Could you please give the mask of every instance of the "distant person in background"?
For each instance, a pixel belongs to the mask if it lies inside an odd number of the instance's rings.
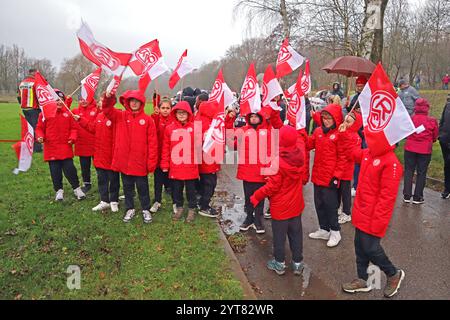
[[[428,101],[420,97],[416,102],[414,112],[412,119],[415,127],[424,126],[425,130],[420,133],[415,133],[407,137],[404,149],[404,163],[405,167],[404,176],[404,185],[403,194],[405,203],[410,203],[413,195],[412,203],[416,204],[423,204],[424,202],[423,192],[426,182],[426,175],[429,164],[430,164],[433,144],[437,139],[438,135],[438,124],[436,119],[428,115],[430,107]],[[414,194],[412,194],[412,181],[414,172],[417,172],[416,184]]]
[[[400,98],[407,110],[410,116],[413,114],[416,100],[420,98],[420,96],[416,89],[410,86],[407,80],[403,79],[402,78],[399,82],[399,86],[400,90],[398,94]]]
[[[439,125],[439,140],[443,155],[444,159],[444,172],[445,190],[441,195],[443,199],[450,199],[450,93],[447,97],[447,101],[442,114]]]
[[[448,90],[450,81],[450,77],[449,74],[447,74],[443,77],[442,82],[443,86],[443,90]]]
[[[344,95],[341,86],[339,82],[334,82],[336,83],[333,83],[332,89],[330,93],[333,95],[338,95],[342,100],[344,97]]]
[[[36,69],[30,69],[26,78],[21,81],[18,88],[18,96],[17,98],[20,105],[25,118],[28,121],[35,131],[37,125],[40,112],[41,112],[36,95],[34,86],[35,82],[35,77]],[[38,152],[42,152],[42,145],[38,143],[35,143],[33,148],[35,153]]]
[[[416,76],[414,80],[415,84],[415,88],[418,90],[420,90],[420,88],[421,78],[419,74],[417,75]]]

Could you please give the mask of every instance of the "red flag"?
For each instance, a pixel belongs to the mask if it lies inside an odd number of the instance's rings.
[[[250,66],[241,91],[240,104],[240,110],[242,115],[245,115],[249,113],[258,113],[261,109],[261,96],[259,86],[256,79],[256,71],[253,62]]]
[[[295,51],[289,44],[289,40],[286,38],[283,43],[280,49],[277,60],[276,69],[277,74],[277,78],[280,78],[289,74],[294,71],[303,64],[305,58]]]
[[[265,72],[262,85],[262,106],[271,106],[275,110],[280,110],[276,102],[270,101],[277,96],[284,93],[274,73],[271,65],[269,64]]]
[[[109,84],[106,91],[111,95],[115,95],[119,86],[121,82],[122,78],[121,76],[114,76],[110,83]]]
[[[410,135],[423,130],[422,126],[416,128],[403,103],[396,92],[381,64],[379,63],[358,98],[363,118],[365,137],[369,148],[374,155],[380,155],[393,148],[391,146]]]
[[[173,89],[181,78],[190,73],[194,70],[194,67],[187,60],[187,50],[185,50],[185,51],[180,58],[178,62],[177,66],[174,71],[170,78],[169,83],[170,90],[171,89]]]
[[[148,85],[152,80],[154,80],[162,74],[169,70],[165,62],[159,47],[159,41],[156,39],[142,46],[133,53],[129,65],[130,67],[137,76],[144,78],[143,83]]]
[[[230,105],[234,101],[234,97],[232,92],[228,86],[224,81],[223,72],[222,74],[222,69],[220,69],[217,78],[214,83],[211,92],[209,96],[209,101],[216,101],[221,104],[221,99],[223,98],[222,104],[224,104],[224,108]]]
[[[84,56],[89,60],[110,74],[119,76],[122,75],[126,68],[131,57],[131,54],[114,52],[102,44],[96,41],[89,27],[83,22],[77,33],[81,50]]]
[[[20,171],[25,173],[31,167],[33,151],[34,141],[34,132],[33,128],[25,119],[22,115],[20,115],[22,131],[21,129],[21,141],[16,143],[12,147],[15,151],[19,161],[18,168],[14,169],[13,173],[17,175]]]
[[[52,87],[48,83],[44,77],[38,72],[36,72],[35,79],[35,85],[34,83],[36,95],[40,108],[43,113],[43,120],[55,117],[57,109],[57,102],[59,98]]]
[[[81,81],[82,86],[81,89],[81,98],[89,103],[94,99],[95,93],[97,89],[102,69],[98,67],[98,69],[89,75]]]
[[[305,72],[303,76],[301,86],[302,86],[302,90],[304,94],[309,94],[311,91],[311,82],[310,67],[310,63],[308,59],[307,59],[305,63]]]
[[[290,96],[290,100],[287,109],[287,118],[290,123],[296,125],[296,129],[298,130],[302,129],[306,127],[306,106],[305,101],[304,94],[302,90],[302,79],[303,73],[301,69],[298,78],[294,90]]]

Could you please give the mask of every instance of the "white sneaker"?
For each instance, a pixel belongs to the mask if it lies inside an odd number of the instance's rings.
[[[340,216],[339,216],[338,220],[339,224],[344,224],[351,221],[351,215],[344,214]]]
[[[56,193],[56,195],[55,200],[58,201],[63,201],[64,199],[64,191],[63,189],[59,189]]]
[[[319,229],[319,230],[313,233],[310,233],[309,236],[310,238],[314,239],[329,240],[330,238],[330,232],[327,231],[322,229]]]
[[[131,221],[131,220],[135,215],[135,209],[131,209],[127,211],[125,216],[122,221],[127,223]]]
[[[111,202],[110,207],[111,207],[111,211],[115,213],[119,211],[119,203],[117,202]]]
[[[354,197],[356,196],[356,190],[357,189],[353,188],[351,190],[351,196]]]
[[[173,204],[173,213],[176,214],[177,212],[177,208],[176,204]]]
[[[342,216],[344,214],[341,207],[338,209],[338,217]]]
[[[331,231],[330,233],[330,237],[328,243],[327,241],[327,246],[330,247],[334,247],[338,245],[341,239],[340,231]]]
[[[76,188],[78,189],[74,189],[74,193],[78,200],[81,200],[86,198],[86,197],[85,193],[81,190],[81,187]]]
[[[161,207],[161,203],[157,202],[155,202],[151,208],[150,211],[152,213],[156,213],[160,208]]]
[[[124,199],[125,201],[125,197],[126,196],[123,195],[119,196],[119,200],[123,201]]]
[[[151,223],[152,221],[152,217],[151,213],[147,210],[144,210],[143,213],[143,217],[144,223]]]
[[[110,204],[105,202],[101,201],[98,205],[93,208],[92,207],[92,211],[103,211],[110,208]]]

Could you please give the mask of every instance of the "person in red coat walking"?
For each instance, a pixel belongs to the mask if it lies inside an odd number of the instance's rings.
[[[381,245],[381,239],[385,236],[394,208],[403,171],[402,167],[394,152],[394,147],[379,154],[372,153],[370,143],[367,149],[356,148],[352,153],[355,162],[361,165],[359,177],[358,190],[355,197],[352,213],[352,222],[355,227],[355,236],[354,240],[358,278],[342,285],[343,290],[349,293],[368,292],[374,289],[366,282],[369,279],[367,269],[371,263],[379,267],[387,276],[387,284],[384,290],[384,295],[389,298],[396,294],[405,276],[404,271],[396,268],[389,259]]]
[[[82,191],[86,193],[91,189],[91,165],[95,150],[95,135],[83,127],[77,126],[78,132],[78,137],[75,146],[75,156],[78,156],[80,164],[83,181]],[[88,122],[95,121],[98,113],[96,100],[86,101],[80,98],[79,102],[79,106],[72,111],[74,115],[79,115],[80,117]]]
[[[154,191],[155,201],[153,205],[150,210],[150,212],[155,213],[161,208],[162,202],[162,190],[164,186],[167,193],[171,194],[171,182],[168,176],[168,172],[163,172],[160,167],[164,134],[166,127],[173,122],[173,118],[171,115],[171,100],[167,97],[163,97],[160,101],[158,108],[158,115],[155,118],[152,114],[152,117],[157,119],[154,123],[157,123],[158,149],[158,165],[155,171],[154,176]]]
[[[340,105],[330,104],[320,112],[321,119],[320,120],[321,126],[315,129],[314,133],[308,137],[307,150],[315,149],[314,163],[312,173],[312,181],[314,185],[314,201],[320,227],[318,231],[309,234],[309,238],[327,240],[327,246],[332,247],[337,246],[341,240],[340,227],[338,220],[338,209],[339,205],[338,196],[338,191],[344,172],[345,162],[345,153],[344,146],[339,136],[338,129],[342,122],[342,113]]]
[[[265,185],[254,192],[250,199],[253,206],[255,207],[267,197],[269,198],[272,218],[273,246],[274,258],[267,263],[267,267],[280,275],[284,274],[286,269],[285,258],[285,251],[286,235],[288,237],[292,255],[292,269],[295,275],[301,275],[304,266],[303,261],[303,239],[301,215],[305,206],[303,196],[304,158],[304,147],[299,147],[297,130],[290,126],[284,126],[280,129],[279,152],[279,170],[275,175],[269,176]]]
[[[74,118],[82,128],[95,135],[94,164],[97,172],[98,188],[100,196],[100,203],[91,210],[95,211],[101,211],[109,209],[113,212],[119,212],[119,206],[120,173],[112,170],[111,167],[113,156],[115,134],[115,129],[111,120],[108,119],[102,111],[103,98],[97,104],[98,113],[94,121],[82,116],[74,114]]]
[[[195,183],[199,178],[199,172],[198,165],[195,160],[194,124],[192,111],[188,102],[183,101],[176,104],[172,109],[172,114],[175,120],[171,124],[166,127],[164,134],[161,161],[161,169],[165,172],[169,172],[169,177],[172,181],[172,193],[173,201],[176,206],[176,211],[172,218],[175,221],[180,221],[183,217],[184,211],[183,207],[184,203],[184,199],[183,192],[185,187],[189,208],[188,215],[185,221],[191,224],[195,219],[195,211],[197,208],[197,200],[196,196]]]
[[[51,176],[56,195],[55,200],[60,201],[64,200],[63,179],[63,173],[71,185],[78,200],[85,199],[85,193],[81,190],[76,169],[73,162],[73,150],[72,145],[77,141],[77,125],[62,102],[58,100],[57,107],[56,117],[43,119],[43,113],[39,114],[35,135],[38,142],[44,145],[44,161],[48,162]],[[64,94],[55,88],[55,91],[61,99],[65,100]]]
[[[111,170],[116,171],[121,173],[123,187],[125,198],[126,213],[123,219],[124,222],[130,222],[135,215],[134,196],[134,191],[136,186],[142,209],[144,223],[152,223],[152,217],[150,211],[150,199],[148,179],[148,174],[154,172],[157,166],[158,154],[158,147],[157,134],[154,122],[150,115],[145,114],[144,109],[146,100],[144,95],[139,91],[130,90],[124,93],[119,100],[126,110],[123,111],[113,108],[116,102],[116,97],[107,95],[103,97],[103,101],[102,108],[105,115],[112,123],[115,128],[115,135],[113,157],[111,166]]]
[[[430,107],[427,99],[419,98],[415,103],[414,113],[412,119],[415,127],[424,126],[425,130],[420,133],[415,133],[407,137],[404,149],[404,162],[405,166],[404,185],[403,193],[404,197],[404,202],[410,203],[413,195],[412,203],[417,204],[424,204],[423,192],[426,182],[426,174],[431,158],[433,143],[437,141],[439,130],[437,119],[428,115]],[[413,177],[415,170],[417,174],[414,196],[412,193],[412,183]]]

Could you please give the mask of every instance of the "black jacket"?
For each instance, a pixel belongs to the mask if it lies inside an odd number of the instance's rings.
[[[443,143],[447,143],[450,144],[450,101],[448,100],[445,106],[440,120],[439,127],[439,141]]]

